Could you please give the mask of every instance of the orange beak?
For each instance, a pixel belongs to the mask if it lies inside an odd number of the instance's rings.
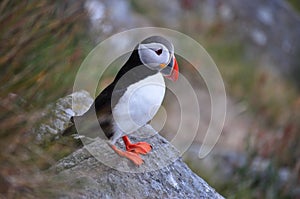
[[[169,66],[169,65],[166,67],[172,67],[172,70],[170,74],[164,76],[169,79],[170,79],[175,82],[177,79],[178,81],[179,74],[179,70],[177,61],[174,55],[173,59],[174,60],[170,62],[173,63],[173,66]]]

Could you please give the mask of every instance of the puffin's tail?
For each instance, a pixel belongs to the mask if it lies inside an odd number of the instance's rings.
[[[70,123],[74,125],[74,117],[73,115],[70,119]]]
[[[67,136],[77,133],[77,131],[74,124],[74,116],[72,116],[69,121],[68,126],[63,132],[62,134],[63,136]]]
[[[103,130],[99,131],[100,126],[99,125],[99,121],[92,117],[96,117],[92,114],[85,114],[83,115],[70,117],[69,126],[66,128],[62,134],[63,136],[67,136],[74,135],[74,137],[77,137],[77,135],[81,138],[85,137],[88,140],[92,140],[96,138],[99,138],[107,140],[107,137]],[[75,125],[76,122],[76,127]]]

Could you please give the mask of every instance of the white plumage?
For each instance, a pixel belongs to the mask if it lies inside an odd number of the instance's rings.
[[[123,95],[119,100],[119,101],[112,111],[115,122],[113,125],[114,131],[115,133],[112,139],[112,143],[115,143],[117,139],[127,134],[129,134],[137,130],[144,125],[153,118],[156,113],[161,105],[165,94],[165,84],[164,79],[161,73],[157,73],[137,82],[129,86],[126,91]]]

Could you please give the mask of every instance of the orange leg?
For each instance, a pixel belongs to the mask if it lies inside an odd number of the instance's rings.
[[[123,136],[122,138],[125,144],[126,148],[127,151],[129,152],[133,152],[137,154],[146,154],[151,151],[152,148],[151,145],[145,142],[143,142],[131,143],[128,137],[127,136]]]
[[[136,165],[138,166],[144,163],[143,162],[143,161],[139,155],[135,153],[128,151],[123,151],[119,149],[114,145],[111,145],[112,149],[119,155],[123,157],[125,157],[130,160]]]

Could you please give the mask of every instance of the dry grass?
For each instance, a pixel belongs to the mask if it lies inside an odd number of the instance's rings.
[[[44,108],[50,103],[71,91],[72,81],[81,62],[91,47],[86,31],[87,18],[83,6],[83,1],[66,2],[35,1],[1,1],[0,6],[0,25],[1,29],[0,62],[1,69],[0,78],[0,144],[1,150],[0,157],[1,161],[0,170],[0,195],[12,198],[21,197],[33,197],[33,190],[44,180],[39,170],[53,164],[58,155],[65,153],[63,143],[58,144],[54,153],[53,148],[43,149],[33,144],[29,132],[38,120]]]

